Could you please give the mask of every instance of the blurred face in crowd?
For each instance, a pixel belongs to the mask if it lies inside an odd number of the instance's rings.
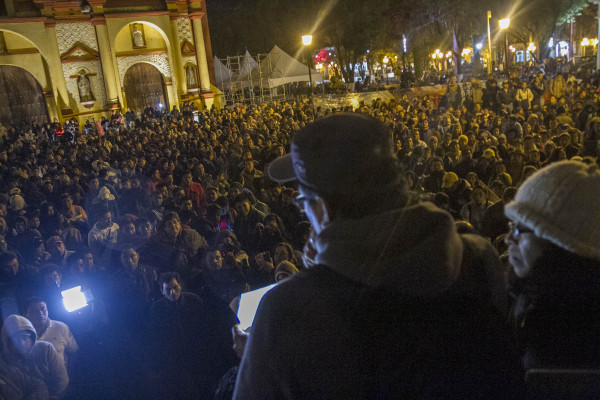
[[[162,293],[164,297],[173,302],[177,301],[180,297],[182,292],[182,288],[178,281],[174,278],[167,282],[162,283]]]
[[[191,200],[187,199],[183,201],[182,206],[182,210],[188,211],[192,211],[193,209],[193,204]]]
[[[474,203],[478,205],[478,206],[482,206],[485,202],[486,200],[486,196],[485,192],[481,189],[479,188],[475,188],[477,189],[474,189],[471,196]]]
[[[182,228],[181,225],[180,221],[176,218],[171,218],[171,219],[165,222],[164,230],[167,235],[172,238],[176,238],[180,233]]]
[[[213,189],[209,189],[208,191],[207,189],[207,194],[209,203],[212,203],[216,201],[218,197],[218,195],[217,191]]]
[[[150,221],[146,221],[138,226],[138,231],[139,235],[145,238],[150,238],[152,235],[153,231],[153,227],[151,222]]]
[[[431,171],[434,172],[438,172],[443,170],[443,163],[439,160],[433,160],[431,164]]]
[[[287,247],[283,246],[278,246],[275,250],[274,256],[273,257],[274,265],[276,266],[281,262],[286,260],[290,260],[290,255],[289,255]]]
[[[45,274],[44,279],[44,283],[45,283],[47,287],[53,287],[60,286],[62,282],[61,277],[61,275],[57,272],[59,271],[52,271],[49,273]]]
[[[48,251],[53,255],[64,255],[66,249],[63,242],[60,240],[52,243],[48,245]]]
[[[129,222],[122,227],[124,233],[128,236],[135,236],[136,232],[136,228],[134,223],[133,222]]]
[[[138,266],[139,259],[139,255],[138,254],[134,249],[130,248],[130,249],[123,250],[121,254],[121,262],[123,266],[124,267],[131,270],[135,270]]]
[[[45,302],[41,301],[30,304],[28,308],[25,316],[36,326],[46,326],[49,322],[49,318],[47,306]]]
[[[7,260],[0,266],[2,269],[2,275],[7,278],[10,278],[14,276],[18,273],[19,269],[19,263],[17,258],[15,256],[15,258],[8,260]]]
[[[113,224],[112,219],[112,213],[109,211],[102,215],[98,222],[100,228],[104,229],[107,228],[112,227]]]
[[[191,173],[187,173],[183,175],[182,180],[182,186],[185,187],[189,187],[192,183],[192,177]]]
[[[20,355],[25,356],[29,354],[32,350],[34,342],[34,339],[31,332],[24,330],[20,330],[15,333],[10,337],[11,341],[10,341],[14,346],[15,349]]]
[[[18,234],[22,234],[26,232],[27,228],[27,225],[25,221],[20,220],[15,223],[15,230],[16,230]]]
[[[505,237],[505,242],[508,246],[508,259],[516,275],[520,278],[525,278],[530,275],[536,264],[541,258],[552,246],[549,242],[536,236],[533,231],[518,223],[511,223],[509,234]]]
[[[236,205],[236,209],[242,216],[246,216],[250,213],[251,207],[250,202],[247,200],[243,200],[245,201],[239,202]]]
[[[163,197],[162,193],[158,192],[154,192],[152,195],[152,202],[154,207],[158,207],[162,205],[163,201]]]
[[[223,265],[223,261],[222,256],[219,250],[213,250],[215,251],[208,252],[206,256],[206,265],[209,270],[216,271],[221,269]]]

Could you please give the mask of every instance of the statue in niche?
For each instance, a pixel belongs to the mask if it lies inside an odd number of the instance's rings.
[[[80,100],[82,102],[87,102],[95,100],[93,93],[92,94],[91,82],[88,76],[85,71],[81,71],[77,79],[77,84],[79,92]]]
[[[137,48],[146,46],[145,44],[144,35],[142,29],[139,24],[135,23],[136,24],[133,24],[132,32],[133,46]]]
[[[196,77],[195,68],[193,65],[188,65],[186,69],[186,80],[187,88],[189,89],[193,89],[198,88],[198,85]]]

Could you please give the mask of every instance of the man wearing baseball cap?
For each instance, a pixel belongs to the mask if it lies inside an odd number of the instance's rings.
[[[430,203],[412,201],[395,156],[391,130],[379,121],[360,114],[336,114],[308,125],[293,136],[290,153],[275,160],[267,169],[268,176],[279,182],[297,182],[299,194],[295,203],[304,210],[313,228],[314,266],[282,282],[263,297],[240,365],[234,399],[315,398],[515,398],[520,387],[519,359],[512,357],[511,344],[494,296],[502,291],[503,282],[495,280],[500,271],[497,257],[487,242],[472,236],[458,236],[451,216]]]

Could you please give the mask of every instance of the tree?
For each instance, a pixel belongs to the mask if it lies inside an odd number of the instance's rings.
[[[561,26],[569,22],[583,10],[588,4],[586,0],[532,0],[522,3],[522,8],[518,10],[511,18],[511,35],[515,37],[518,41],[525,44],[529,42],[531,37],[537,43],[540,50],[540,56],[542,59],[547,57],[550,50],[546,45],[552,37],[558,33]]]

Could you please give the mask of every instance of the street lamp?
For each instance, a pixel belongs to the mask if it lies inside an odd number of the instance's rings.
[[[312,108],[313,120],[315,119],[315,111],[313,95],[312,81],[311,66],[312,62],[311,61],[310,46],[312,42],[312,35],[302,35],[302,42],[306,49],[307,55],[307,62],[309,77],[309,92],[310,100]]]
[[[499,20],[499,23],[500,29],[504,31],[505,37],[505,66],[506,72],[508,75],[509,62],[508,43],[507,34],[507,30],[510,25],[510,18],[507,18]]]
[[[387,69],[387,65],[389,61],[389,59],[386,54],[386,57],[385,55],[382,61],[383,63],[383,72],[386,78],[386,83],[389,84]]]
[[[490,19],[492,18],[492,14],[490,10],[488,10],[487,13],[487,24],[488,44],[488,53],[489,51],[488,58],[488,75],[492,74],[492,48],[491,44],[490,23]]]

